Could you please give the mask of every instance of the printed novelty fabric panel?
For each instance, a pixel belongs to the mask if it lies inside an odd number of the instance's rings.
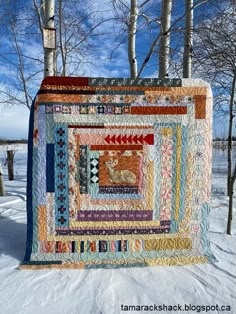
[[[21,268],[63,267],[76,268],[85,268],[166,265],[179,265],[214,261],[207,238],[211,173],[212,94],[208,84],[200,80],[178,79],[173,80],[141,79],[134,81],[128,79],[47,77],[43,82],[32,107],[29,134],[27,207],[28,223],[26,255]]]

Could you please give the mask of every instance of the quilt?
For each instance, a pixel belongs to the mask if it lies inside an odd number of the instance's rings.
[[[212,97],[210,86],[202,80],[180,79],[148,79],[102,78],[47,77],[43,81],[32,106],[30,118],[28,151],[27,200],[27,241],[25,257],[20,269],[55,268],[104,268],[163,265],[180,265],[213,262],[215,259],[211,252],[208,237],[208,228],[209,202],[211,185]]]

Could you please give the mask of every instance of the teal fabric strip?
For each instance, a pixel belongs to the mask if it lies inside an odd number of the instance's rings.
[[[37,252],[39,248],[38,241],[38,207],[37,209],[38,201],[38,170],[39,172],[38,165],[38,147],[33,147],[33,160],[32,177],[32,181],[33,191],[34,191],[32,195],[32,202],[33,222],[33,236],[32,249],[32,253],[36,253]]]
[[[68,131],[67,127],[63,124],[57,123],[54,132],[55,146],[54,144],[55,150],[54,155],[55,164],[54,162],[55,172],[55,216],[56,222],[55,220],[55,225],[59,227],[69,227],[69,211],[68,188]]]
[[[178,228],[178,224],[175,220],[175,216],[176,198],[176,157],[177,139],[176,124],[174,124],[173,129],[173,149],[172,168],[172,202],[171,215],[171,219],[170,232],[172,233],[176,233]]]

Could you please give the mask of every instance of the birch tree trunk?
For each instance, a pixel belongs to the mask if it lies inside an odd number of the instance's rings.
[[[171,18],[172,4],[172,0],[162,0],[161,24],[162,31],[161,29],[161,31],[162,35],[160,40],[159,61],[159,78],[163,78],[167,76],[168,74],[169,63],[170,45],[170,36]]]
[[[128,56],[130,68],[130,73],[131,79],[135,79],[137,76],[137,68],[136,49],[135,45],[136,41],[137,22],[138,12],[138,1],[136,0],[131,0],[130,3],[130,14],[128,30]]]
[[[229,199],[228,219],[227,226],[227,234],[231,235],[231,227],[233,215],[233,203],[234,189],[234,185],[236,177],[236,164],[232,165],[232,154],[233,156],[232,141],[233,121],[234,117],[233,112],[233,108],[235,95],[236,85],[236,69],[234,69],[234,75],[233,79],[231,96],[229,112],[229,122],[228,143],[228,168],[227,187]],[[233,165],[235,167],[234,172],[232,172]]]
[[[44,77],[51,76],[55,75],[55,68],[54,70],[55,64],[55,56],[54,49],[44,48]],[[55,0],[47,0],[45,1],[44,20],[44,27],[47,28],[54,28],[54,20],[55,4]]]
[[[185,19],[185,29],[184,46],[183,65],[183,78],[191,78],[192,74],[192,56],[193,36],[193,0],[185,0],[185,10],[186,14]]]

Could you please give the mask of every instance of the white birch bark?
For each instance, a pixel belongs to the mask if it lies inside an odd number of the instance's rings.
[[[136,41],[137,24],[138,10],[138,1],[136,0],[131,0],[130,3],[130,14],[128,32],[128,56],[130,68],[130,73],[131,79],[135,79],[137,76],[137,66],[136,49],[135,45]]]
[[[44,77],[51,76],[55,75],[55,70],[54,68],[55,64],[55,56],[54,49],[44,48]],[[45,3],[44,23],[44,27],[49,28],[54,28],[54,20],[55,4],[55,0],[46,0]]]
[[[183,78],[191,78],[192,74],[192,56],[193,36],[193,0],[185,0],[185,10],[186,14],[185,19],[185,29],[184,46],[183,65]]]
[[[159,60],[159,78],[163,78],[167,76],[168,75],[170,52],[170,38],[171,18],[172,4],[172,0],[162,0],[161,24],[161,37],[160,41]]]

